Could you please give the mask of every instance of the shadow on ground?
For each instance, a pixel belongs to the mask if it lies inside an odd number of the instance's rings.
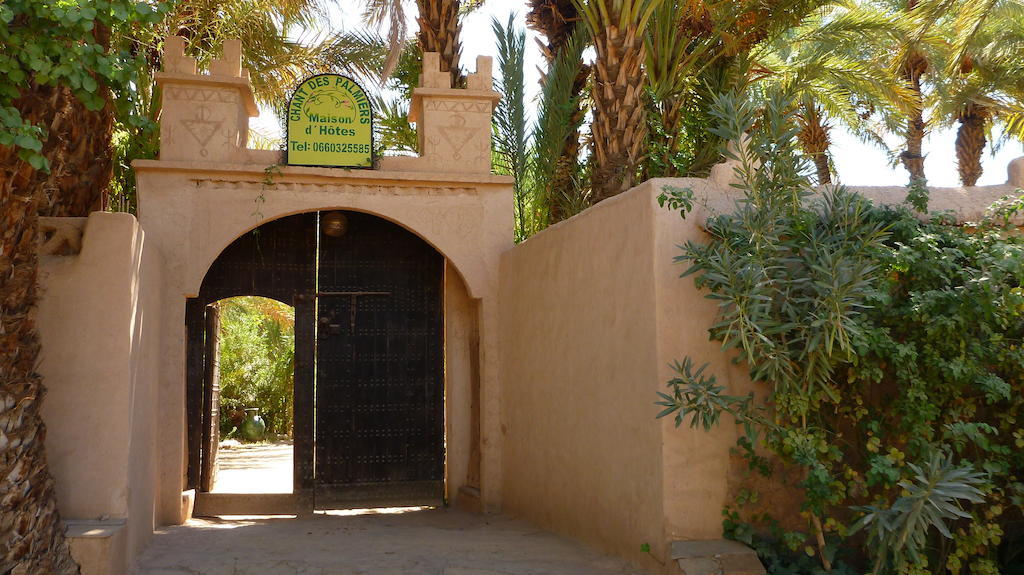
[[[160,528],[131,573],[155,575],[201,574],[206,575],[268,574],[295,575],[533,575],[548,574],[571,575],[645,575],[622,560],[607,556],[518,520],[500,516],[479,515],[444,509],[389,514],[339,515],[318,514],[308,518],[194,519],[185,525]]]

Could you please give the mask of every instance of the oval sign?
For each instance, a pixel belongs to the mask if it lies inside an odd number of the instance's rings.
[[[287,142],[286,165],[370,168],[373,164],[373,116],[370,101],[361,87],[351,79],[337,74],[321,74],[306,79],[293,93],[287,108]]]

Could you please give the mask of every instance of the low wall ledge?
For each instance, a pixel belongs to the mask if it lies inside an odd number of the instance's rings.
[[[764,575],[766,571],[755,552],[739,542],[724,539],[720,540],[688,541],[676,541],[671,543],[670,557],[678,566],[680,572],[686,575]]]

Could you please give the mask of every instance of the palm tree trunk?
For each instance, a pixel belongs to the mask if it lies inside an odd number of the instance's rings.
[[[903,164],[909,173],[912,180],[925,180],[924,168],[923,141],[926,131],[926,124],[923,117],[923,98],[920,78],[927,65],[919,63],[919,67],[915,70],[905,72],[904,79],[908,82],[908,86],[912,93],[914,107],[908,116],[905,133],[905,147],[900,157]],[[919,59],[923,62],[923,58]]]
[[[60,88],[59,95],[60,112],[51,127],[48,143],[51,172],[44,187],[45,195],[39,209],[39,215],[57,217],[85,217],[92,211],[104,210],[106,194],[112,175],[112,161],[111,138],[113,119],[113,111],[109,99],[105,107],[98,111],[88,110],[68,88]]]
[[[665,165],[666,166],[665,177],[676,177],[681,176],[673,160],[678,154],[681,142],[682,128],[680,125],[682,118],[682,108],[684,101],[681,96],[677,96],[670,99],[663,117],[665,126],[669,129],[670,134],[667,141],[666,150],[667,155]]]
[[[58,90],[57,112],[48,128],[49,134],[44,153],[50,162],[51,171],[44,188],[46,194],[39,208],[39,216],[64,217],[86,217],[90,212],[104,209],[107,192],[112,176],[113,158],[111,139],[114,113],[110,91],[102,82],[96,82],[106,105],[99,110],[90,110],[65,86]],[[110,29],[96,22],[93,33],[97,43],[107,49],[110,44]]]
[[[597,53],[593,93],[594,107],[591,127],[594,145],[594,166],[592,176],[592,202],[596,203],[625,191],[634,186],[635,174],[646,139],[646,128],[642,98],[644,49],[641,30],[633,23],[622,28],[614,26],[602,26],[594,35],[594,42]],[[609,20],[619,22],[618,10],[609,9]]]
[[[799,115],[800,130],[798,137],[803,150],[813,161],[816,168],[817,180],[819,185],[827,185],[832,183],[828,154],[830,145],[829,126],[825,124],[820,108],[812,102],[805,102]]]
[[[460,39],[461,25],[459,20],[460,0],[417,0],[419,32],[418,39],[422,52],[436,52],[440,54],[441,70],[451,74],[451,84],[453,88],[460,87],[465,83],[460,64],[461,48]]]
[[[663,177],[679,177],[680,173],[674,161],[678,154],[682,130],[679,126],[683,101],[682,96],[675,95],[664,98],[659,102],[649,100],[645,103],[648,125],[648,155],[644,158],[640,172],[642,180]],[[651,131],[659,126],[663,126],[661,130]]]
[[[974,104],[968,104],[961,112],[959,118],[960,125],[958,129],[956,141],[956,151],[958,163],[958,169],[961,181],[964,186],[975,186],[983,171],[981,159],[986,144],[985,129],[988,118],[987,110],[982,106]]]
[[[47,178],[22,161],[12,147],[0,147],[0,301],[0,572],[6,573],[17,567],[28,573],[71,574],[80,572],[71,556],[57,509],[53,478],[49,473],[44,448],[45,428],[39,413],[45,390],[40,375],[35,371],[39,353],[39,340],[33,319],[33,309],[36,303],[38,216]],[[15,105],[24,119],[39,125],[51,125],[61,97],[59,88],[31,85]],[[47,147],[53,147],[51,136]]]
[[[905,147],[900,157],[903,164],[911,176],[911,181],[920,180],[925,180],[923,148],[923,141],[926,131],[926,124],[924,120],[924,100],[921,82],[922,76],[928,71],[929,65],[927,59],[917,50],[912,48],[901,68],[901,78],[912,93],[913,110],[908,115],[905,133]],[[909,13],[918,7],[919,0],[907,0],[905,12]]]

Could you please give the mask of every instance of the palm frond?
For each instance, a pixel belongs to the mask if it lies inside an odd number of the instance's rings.
[[[364,19],[370,26],[382,27],[386,22],[388,32],[386,41],[387,49],[386,56],[380,74],[380,78],[383,83],[394,71],[406,42],[408,34],[406,17],[402,0],[364,0]]]
[[[546,74],[539,101],[537,121],[532,138],[533,142],[532,161],[530,168],[536,199],[540,205],[558,205],[563,215],[568,216],[580,212],[588,203],[581,195],[581,187],[575,181],[573,189],[555,189],[555,179],[567,140],[579,130],[584,115],[576,113],[581,104],[581,97],[574,94],[573,86],[581,70],[583,54],[591,41],[588,27],[577,24],[558,53]],[[537,227],[542,228],[547,225],[546,214],[539,214],[541,221],[537,221]],[[572,173],[578,173],[578,165],[563,167]]]
[[[525,30],[516,28],[513,13],[505,25],[492,17],[492,28],[497,40],[497,56],[500,78],[496,83],[496,89],[503,96],[496,108],[494,115],[494,167],[497,172],[515,176],[514,192],[517,240],[528,236],[531,230],[528,225],[526,176],[529,142],[525,109]]]
[[[376,115],[375,129],[377,137],[377,144],[382,155],[412,155],[418,151],[418,137],[416,129],[409,123],[408,118],[409,108],[408,101],[403,98],[390,98],[380,95],[373,96]]]

